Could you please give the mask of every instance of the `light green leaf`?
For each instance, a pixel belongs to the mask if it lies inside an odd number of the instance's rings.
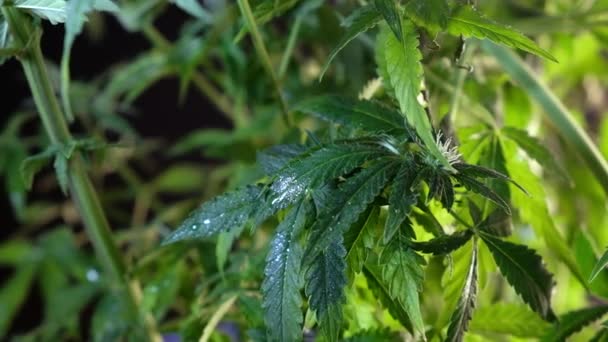
[[[378,262],[382,267],[381,282],[387,288],[390,298],[399,303],[407,313],[410,320],[415,331],[423,335],[425,330],[420,307],[419,294],[422,289],[424,277],[424,271],[421,265],[425,263],[424,259],[420,256],[412,249],[407,247],[410,240],[408,228],[402,226],[393,236],[382,251]]]
[[[405,130],[404,120],[399,113],[377,102],[371,101],[362,101],[340,96],[326,95],[308,99],[296,104],[293,109],[308,114],[342,125],[369,132],[395,131],[400,132]]]
[[[443,299],[445,303],[439,318],[439,324],[442,326],[448,324],[453,313],[457,310],[460,297],[465,284],[470,267],[474,252],[473,241],[470,240],[451,254],[452,263],[444,272],[441,280],[441,284],[443,289]]]
[[[608,305],[598,305],[600,306],[591,307],[575,311],[569,312],[563,315],[560,315],[559,320],[549,332],[542,338],[541,342],[565,341],[572,335],[595,321],[599,319],[607,313],[608,313]]]
[[[66,117],[71,121],[74,117],[72,111],[70,100],[70,72],[69,68],[71,56],[71,51],[75,38],[80,34],[87,19],[87,14],[95,9],[98,10],[103,10],[111,12],[117,12],[118,8],[114,3],[109,0],[70,0],[67,4],[67,11],[65,25],[65,33],[62,58],[61,61],[61,97]]]
[[[599,274],[608,264],[608,251],[606,251],[601,257],[595,266],[591,273],[589,280],[590,282],[594,280]]]
[[[398,41],[403,42],[404,38],[404,34],[402,26],[400,10],[397,7],[397,1],[393,0],[374,0],[374,5],[377,11],[382,14],[383,17],[393,32]]]
[[[319,218],[311,228],[312,232],[310,236],[305,254],[305,260],[314,258],[318,254],[324,252],[331,244],[343,235],[367,208],[370,203],[375,199],[394,175],[396,171],[396,162],[390,159],[386,158],[377,161],[354,176],[350,178],[340,186],[339,190],[332,199],[332,204],[319,214]]]
[[[383,307],[387,309],[391,316],[400,322],[408,331],[413,332],[414,330],[407,313],[401,303],[392,299],[389,290],[384,282],[382,278],[382,270],[380,266],[375,265],[371,262],[368,262],[363,268],[363,274],[365,275],[369,288],[376,298],[376,299],[380,301]]]
[[[20,166],[21,174],[24,183],[27,189],[31,189],[34,177],[42,168],[46,166],[55,155],[56,153],[56,148],[50,147],[45,150],[37,154],[24,159]]]
[[[508,303],[496,303],[488,306],[483,306],[477,309],[469,326],[470,331],[479,334],[486,334],[491,337],[497,334],[503,334],[523,338],[540,338],[552,326],[527,307],[523,305]]]
[[[0,13],[0,50],[6,51],[11,50],[12,40],[12,36],[9,29],[8,23]],[[0,54],[0,67],[8,58],[8,57],[12,56],[12,52],[6,55]]]
[[[477,248],[475,240],[468,270],[461,292],[457,307],[451,318],[447,333],[446,341],[463,341],[465,333],[468,329],[469,321],[471,320],[473,311],[476,305],[477,289]]]
[[[442,235],[427,241],[419,242],[414,241],[409,244],[414,249],[423,253],[438,255],[442,255],[450,253],[458,249],[468,242],[473,235],[471,230],[465,230],[456,232],[450,235]]]
[[[400,336],[397,332],[391,331],[388,328],[383,330],[368,330],[359,332],[348,338],[343,341],[347,342],[396,342],[402,340]]]
[[[258,209],[262,194],[261,188],[257,186],[247,186],[221,195],[203,204],[186,218],[181,225],[164,240],[163,244],[168,244],[184,240],[200,239],[212,236],[222,231],[226,231],[240,227],[247,223]]]
[[[531,158],[537,161],[546,171],[556,173],[566,180],[568,177],[564,169],[556,162],[556,158],[552,156],[550,151],[536,138],[529,135],[526,131],[511,127],[503,127],[501,130],[504,136],[512,140]]]
[[[418,100],[422,88],[423,78],[423,68],[421,63],[422,55],[418,47],[419,46],[418,35],[414,26],[409,20],[402,23],[403,29],[403,43],[394,36],[385,32],[380,34],[379,39],[383,40],[385,49],[384,53],[387,76],[399,103],[402,114],[406,119],[409,124],[413,126],[425,145],[436,159],[448,170],[453,170],[444,155],[440,152],[433,137],[431,124],[425,110]]]
[[[253,15],[255,19],[256,24],[260,27],[275,18],[279,16],[290,9],[294,7],[300,0],[263,0],[258,2],[258,3],[253,10]],[[243,25],[243,27],[236,36],[234,40],[237,42],[241,40],[249,31],[247,25]]]
[[[55,170],[57,180],[60,187],[64,195],[68,195],[69,181],[69,159],[60,153],[56,153],[53,166]]]
[[[170,2],[174,4],[190,15],[204,22],[208,23],[212,21],[212,17],[201,5],[198,0],[170,0]]]
[[[369,255],[375,244],[375,236],[374,231],[378,225],[380,211],[379,207],[375,206],[362,215],[360,220],[350,228],[344,236],[344,242],[347,252],[346,257],[349,274],[354,277],[354,273],[360,273]]]
[[[418,25],[426,28],[431,31],[437,32],[446,28],[450,14],[450,9],[446,0],[410,0],[405,7],[405,13],[412,21]]]
[[[265,277],[261,287],[263,298],[264,317],[270,340],[275,341],[297,341],[302,339],[302,323],[303,319],[301,310],[302,300],[300,293],[303,283],[301,273],[301,267],[303,251],[301,246],[298,242],[298,237],[307,222],[310,208],[306,202],[302,201],[291,210],[277,228],[277,232],[270,244],[270,248],[266,260],[266,266],[264,272]]]
[[[330,54],[320,74],[319,78],[321,81],[332,61],[343,48],[360,34],[374,27],[381,19],[381,14],[371,4],[358,9],[345,19],[342,25],[345,29],[345,32],[336,46]]]
[[[290,162],[275,176],[275,180],[271,186],[272,196],[271,204],[279,208],[283,208],[299,199],[307,190],[317,188],[326,183],[353,170],[368,161],[385,156],[389,153],[377,146],[353,142],[341,144],[324,146],[313,152],[307,157]]]
[[[479,232],[479,235],[486,244],[493,256],[501,272],[509,283],[528,305],[545,319],[551,321],[556,319],[551,307],[551,294],[554,284],[553,277],[546,269],[540,256],[526,246],[514,244],[497,238],[485,233]]]
[[[475,37],[481,39],[487,39],[496,43],[523,50],[543,57],[552,61],[557,62],[557,60],[548,52],[539,47],[536,43],[519,32],[515,30],[497,23],[487,18],[481,14],[471,6],[463,6],[454,10],[450,18],[447,29],[450,34],[459,36],[460,35],[467,37]]]
[[[338,240],[333,242],[324,252],[320,253],[309,263],[310,265],[306,271],[306,280],[305,291],[308,298],[310,307],[315,313],[322,332],[329,342],[337,341],[340,333],[343,322],[343,318],[342,305],[344,301],[344,287],[346,284],[346,266],[344,258],[346,253],[340,236]]]
[[[66,21],[66,4],[65,0],[14,0],[12,5],[19,9],[26,10],[43,19],[47,19],[53,24],[62,23]]]

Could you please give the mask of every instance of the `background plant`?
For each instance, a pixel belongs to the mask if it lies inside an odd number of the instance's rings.
[[[486,1],[475,7],[467,1],[236,1],[123,1],[4,0],[0,22],[0,57],[16,59],[23,67],[35,101],[7,119],[2,132],[0,165],[14,214],[22,224],[0,248],[0,262],[14,268],[1,290],[0,333],[21,339],[156,339],[178,333],[184,340],[207,339],[297,340],[308,334],[319,339],[384,340],[394,339],[463,340],[488,339],[603,340],[607,332],[599,319],[606,313],[606,255],[597,260],[605,245],[608,133],[603,115],[606,107],[603,15],[608,8],[604,1]],[[207,97],[232,125],[232,130],[194,129],[176,142],[165,143],[138,134],[129,121],[138,99],[159,80],[177,76],[182,102],[192,88]],[[91,28],[113,17],[128,31],[145,36],[152,48],[84,83],[70,78],[70,52],[88,17]],[[44,320],[35,330],[17,336],[9,327],[35,282],[44,300]],[[54,30],[48,23],[66,23],[60,67],[45,62],[39,48],[42,30]],[[154,23],[175,5],[190,16],[175,40],[166,39]],[[39,199],[58,190],[68,195],[63,201],[44,202]],[[162,154],[171,165],[160,172],[153,162]],[[83,224],[88,235],[73,234]],[[91,240],[98,258],[85,246]]]

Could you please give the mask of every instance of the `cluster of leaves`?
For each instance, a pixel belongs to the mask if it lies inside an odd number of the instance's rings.
[[[58,187],[66,192],[67,165],[74,151],[102,153],[89,161],[100,184],[108,169],[114,169],[129,190],[105,189],[103,198],[112,222],[131,228],[116,236],[136,261],[130,272],[144,283],[141,310],[157,320],[163,334],[179,330],[183,340],[207,340],[217,332],[234,333],[233,321],[244,327],[250,339],[292,341],[312,334],[323,340],[382,341],[403,338],[461,341],[465,338],[496,338],[503,335],[559,342],[588,326],[583,339],[606,340],[608,329],[591,325],[608,312],[607,252],[597,261],[592,239],[582,232],[564,234],[562,228],[585,224],[595,240],[604,241],[598,227],[606,223],[604,199],[587,171],[573,170],[527,131],[533,121],[533,109],[526,95],[529,85],[514,86],[494,65],[470,60],[475,47],[500,44],[545,58],[549,75],[569,74],[553,62],[557,58],[523,34],[488,18],[466,1],[428,0],[372,0],[354,6],[346,1],[251,0],[251,18],[247,14],[248,0],[203,5],[193,0],[111,2],[107,0],[0,0],[2,7],[15,8],[52,23],[65,23],[64,51],[59,68],[53,69],[67,121],[81,121],[95,139],[80,139],[61,146],[47,144],[43,136],[25,143],[18,130],[32,115],[17,114],[0,136],[0,166],[16,212],[26,227],[48,226],[58,216],[77,225],[69,204],[26,203],[26,192],[37,174],[53,159]],[[144,334],[123,315],[125,304],[91,258],[73,248],[73,237],[65,230],[57,230],[30,244],[18,238],[0,246],[0,262],[18,269],[0,292],[0,335],[4,334],[37,275],[40,279],[47,310],[42,326],[25,337],[50,339],[68,336],[78,339],[78,312],[91,305],[96,306],[90,333],[98,340],[113,340],[125,335],[139,341]],[[148,142],[116,150],[100,140],[110,130],[126,141],[141,139],[121,116],[153,83],[167,76],[179,76],[181,100],[191,86],[204,93],[234,126],[234,130],[194,130],[167,150],[173,159],[193,151],[225,160],[227,166],[210,168],[178,162],[148,182],[140,178],[124,150],[148,162],[162,148]],[[126,30],[144,33],[156,47],[110,72],[110,77],[86,84],[72,81],[69,70],[71,46],[95,10],[117,17]],[[176,42],[165,41],[151,26],[169,4],[177,6],[191,16]],[[6,19],[0,15],[0,58],[21,57]],[[194,202],[191,198],[209,176],[202,199],[227,187],[234,189],[205,202],[171,232],[166,229],[181,219]],[[302,129],[282,126],[277,104],[286,98],[288,113]],[[279,17],[294,17],[289,38],[269,24]],[[296,41],[331,52],[312,57],[296,48]],[[582,208],[572,209],[568,184],[575,181]],[[350,13],[339,26],[334,5]],[[254,56],[246,41],[250,34],[260,57]],[[463,74],[468,62],[475,66],[474,78]],[[162,194],[180,195],[185,201],[166,201]],[[585,295],[601,298],[598,305],[579,299]],[[133,212],[124,209],[125,196],[135,202]],[[458,102],[465,104],[467,116],[458,116]],[[548,203],[556,206],[565,218],[555,217]],[[279,101],[267,89],[280,86]],[[591,15],[584,12],[581,21],[592,26]],[[274,63],[273,50],[287,51]],[[210,70],[208,79],[197,71],[200,66]],[[570,292],[574,295],[551,298],[554,292]],[[602,0],[587,12],[602,11]],[[555,55],[564,62],[571,57],[565,52]],[[366,68],[375,60],[377,76]],[[271,36],[265,46],[259,31]],[[440,121],[446,135],[432,125]],[[599,29],[592,31],[599,41],[603,35]],[[513,19],[498,10],[495,16]],[[540,166],[547,179],[534,170]],[[362,89],[358,100],[351,96]]]

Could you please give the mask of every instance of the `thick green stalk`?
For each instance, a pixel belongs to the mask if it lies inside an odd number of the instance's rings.
[[[544,109],[544,112],[549,120],[559,131],[562,136],[579,154],[586,163],[604,189],[605,193],[608,194],[608,163],[601,153],[586,133],[577,123],[572,116],[558,98],[553,94],[549,88],[545,85],[536,77],[531,69],[525,64],[523,60],[510,50],[487,41],[482,41],[481,45],[484,50],[494,56],[498,61],[502,67],[511,77],[515,81]]]
[[[284,120],[287,126],[291,125],[289,116],[288,107],[283,97],[279,80],[270,59],[269,55],[253,14],[248,0],[237,0],[240,10],[249,31],[252,36],[254,46],[273,82],[281,108]]]
[[[81,216],[88,235],[107,273],[114,279],[125,295],[125,299],[130,306],[132,313],[140,317],[139,313],[137,295],[138,291],[130,282],[126,275],[126,265],[113,238],[109,225],[99,199],[85,168],[82,157],[79,151],[75,151],[69,161],[69,184],[70,192]],[[30,19],[14,8],[3,7],[2,12],[7,21],[17,43],[24,50],[19,58],[35,102],[37,109],[45,130],[53,145],[64,145],[73,140],[52,87],[40,47],[41,30],[33,26]],[[157,339],[153,329],[147,329],[150,340]]]

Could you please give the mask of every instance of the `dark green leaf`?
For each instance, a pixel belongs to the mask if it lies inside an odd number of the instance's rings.
[[[346,257],[349,274],[360,273],[369,255],[375,244],[375,236],[374,231],[377,227],[380,213],[380,207],[374,206],[361,216],[361,219],[348,230],[344,236],[344,242],[347,252]]]
[[[517,187],[522,191],[527,194],[526,190],[507,176],[493,169],[477,165],[468,164],[464,163],[457,163],[453,165],[456,170],[470,177],[496,179],[510,182]]]
[[[476,305],[477,289],[477,245],[474,243],[470,264],[464,283],[458,305],[451,318],[447,333],[446,341],[463,341],[465,333],[468,329],[469,321],[471,320],[473,311]]]
[[[364,163],[373,159],[379,158],[388,153],[376,146],[362,144],[352,143],[350,144],[331,145],[323,147],[312,153],[308,157],[295,160],[289,163],[277,174],[271,187],[272,195],[271,205],[278,208],[283,208],[299,199],[307,190],[317,188],[329,181],[350,172]]]
[[[366,209],[369,205],[385,187],[397,170],[395,161],[389,159],[385,159],[376,162],[349,179],[340,186],[340,190],[335,195],[333,199],[333,205],[329,207],[327,212],[320,213],[318,220],[312,227],[312,231],[305,254],[305,259],[312,259],[327,248],[335,241],[344,234]]]
[[[591,282],[598,276],[600,272],[604,270],[604,269],[608,263],[608,251],[606,251],[601,257],[595,266],[591,273],[589,280]]]
[[[554,283],[552,275],[546,269],[543,264],[541,257],[532,250],[524,246],[511,243],[492,236],[488,234],[480,232],[480,236],[488,247],[494,258],[501,272],[514,289],[531,308],[542,316],[546,320],[552,321],[556,318],[551,307],[551,294]]]
[[[496,334],[504,334],[516,337],[525,338],[540,338],[552,326],[542,319],[525,305],[505,303],[496,303],[489,306],[482,306],[476,310],[473,318],[470,323],[469,327],[470,331],[479,334],[487,334],[492,337]]]
[[[343,48],[360,34],[368,30],[376,25],[380,21],[381,17],[380,13],[371,5],[367,5],[358,9],[345,19],[342,25],[346,29],[342,37],[334,49],[330,54],[320,74],[320,79],[322,79],[332,61]]]
[[[309,211],[308,205],[303,200],[291,210],[277,228],[277,233],[270,244],[270,248],[266,260],[266,266],[264,272],[265,277],[262,286],[264,317],[270,340],[285,341],[295,341],[302,339],[302,314],[301,310],[302,302],[300,291],[303,285],[300,268],[302,261],[303,250],[297,239],[307,222]]]
[[[391,240],[394,234],[404,222],[411,211],[412,207],[417,201],[418,193],[412,189],[416,178],[415,170],[411,161],[405,161],[402,165],[391,187],[391,192],[389,196],[389,202],[388,215],[385,224],[383,238],[384,244]]]
[[[383,17],[393,32],[398,41],[403,42],[404,38],[400,12],[397,6],[397,1],[393,0],[374,0],[374,5],[377,11],[382,14]]]
[[[426,112],[418,100],[422,85],[423,77],[423,68],[421,63],[422,55],[418,47],[419,45],[418,34],[414,26],[409,20],[403,23],[403,42],[399,41],[394,35],[387,34],[386,29],[382,30],[378,38],[384,45],[384,53],[386,72],[399,104],[401,112],[409,124],[413,126],[421,139],[434,157],[447,169],[452,169],[444,155],[439,151],[432,134],[432,127]]]
[[[32,263],[26,263],[21,265],[14,275],[8,279],[4,279],[0,291],[0,336],[6,336],[13,318],[17,313],[28,293],[31,285],[33,281],[36,270],[36,264]]]
[[[450,11],[447,0],[410,0],[405,7],[405,14],[414,22],[418,25],[426,28],[432,31],[439,31],[444,29],[447,27]]]
[[[478,12],[471,6],[462,6],[452,12],[447,29],[450,34],[455,35],[460,35],[468,37],[475,37],[481,39],[488,39],[496,43],[523,50],[543,57],[555,62],[558,62],[550,53],[540,48],[536,43],[519,32],[490,20]]]
[[[424,325],[420,308],[419,293],[422,289],[424,274],[422,266],[425,262],[423,258],[417,254],[414,250],[408,247],[409,242],[408,229],[402,226],[393,236],[380,255],[379,263],[382,267],[381,282],[388,290],[389,297],[399,303],[407,313],[415,331],[424,335]]]
[[[600,305],[598,306],[592,307],[570,312],[560,316],[558,322],[554,323],[554,327],[542,338],[542,342],[559,341],[564,341],[573,334],[579,331],[608,313],[608,305]]]
[[[189,215],[179,227],[163,241],[164,245],[179,241],[206,238],[214,235],[222,231],[226,231],[240,227],[246,224],[253,215],[258,207],[262,194],[262,189],[257,186],[247,186],[219,196],[203,204]]]
[[[391,109],[376,102],[370,101],[361,101],[345,97],[326,95],[305,100],[297,104],[293,109],[339,124],[368,132],[401,131],[405,129],[403,117],[398,112]]]
[[[487,186],[475,179],[463,173],[460,173],[453,176],[469,190],[474,192],[490,200],[500,206],[506,213],[510,215],[511,213],[510,207],[508,203],[491,189]]]
[[[291,144],[287,145],[276,145],[257,153],[257,163],[266,175],[272,175],[280,170],[291,160],[304,153],[307,149],[305,146],[297,144]]]
[[[456,232],[450,235],[442,235],[428,241],[420,242],[410,241],[410,246],[414,249],[423,253],[438,255],[448,254],[461,247],[469,241],[473,234],[471,230],[465,230]]]
[[[368,261],[368,264],[363,267],[363,274],[365,275],[369,288],[377,299],[381,302],[383,307],[387,309],[391,316],[400,322],[408,331],[413,332],[412,324],[406,312],[400,302],[394,301],[391,297],[388,289],[382,278],[382,271],[380,266],[371,265]]]
[[[305,291],[309,301],[310,308],[316,313],[317,320],[323,334],[330,342],[337,341],[342,327],[343,320],[342,305],[344,301],[344,287],[346,284],[346,265],[344,259],[346,253],[340,237],[340,239],[332,243],[324,252],[320,253],[309,263],[310,265],[306,271],[306,280]]]

